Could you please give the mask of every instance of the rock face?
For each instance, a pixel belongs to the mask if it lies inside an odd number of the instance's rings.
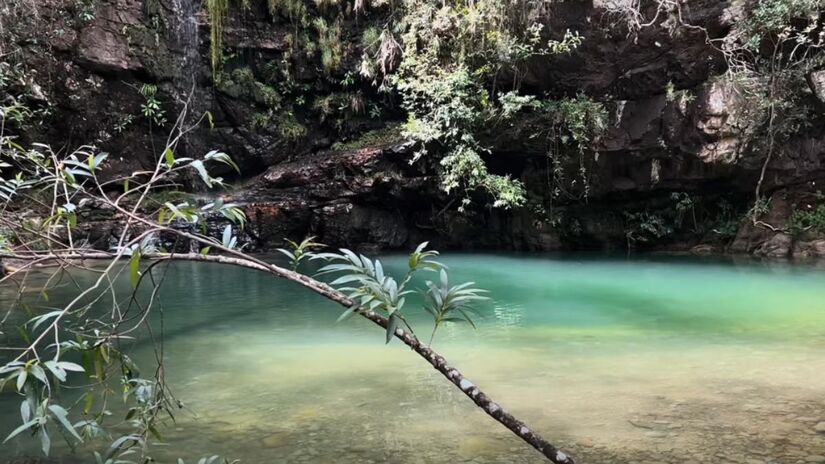
[[[586,39],[578,50],[565,56],[535,58],[528,64],[522,84],[534,91],[562,95],[584,92],[606,103],[612,116],[595,150],[569,160],[572,179],[581,165],[587,167],[585,200],[553,203],[552,167],[545,153],[534,150],[523,139],[494,145],[490,161],[495,170],[523,179],[531,195],[527,207],[509,212],[484,208],[458,214],[455,202],[439,189],[431,171],[410,163],[410,146],[398,139],[366,143],[362,149],[332,149],[333,143],[379,127],[402,116],[389,105],[381,119],[346,113],[333,124],[326,113],[291,114],[282,102],[298,93],[336,95],[329,82],[346,76],[321,76],[317,63],[299,62],[290,71],[297,81],[288,86],[261,83],[273,62],[281,62],[290,45],[289,25],[268,16],[262,2],[252,1],[249,11],[225,19],[224,42],[242,64],[215,84],[209,66],[209,23],[194,0],[99,0],[90,14],[81,15],[74,0],[44,0],[36,24],[20,20],[16,30],[24,68],[37,70],[28,87],[29,98],[52,114],[41,126],[27,129],[27,138],[62,146],[92,143],[111,153],[107,177],[151,166],[166,138],[165,130],[142,114],[147,99],[140,91],[143,84],[155,84],[165,120],[174,119],[187,100],[191,123],[208,109],[213,127],[203,122],[178,149],[181,157],[217,149],[230,153],[242,168],[242,177],[224,174],[241,187],[224,196],[242,204],[251,220],[247,240],[257,249],[271,249],[284,239],[314,234],[328,244],[379,249],[407,248],[426,239],[443,248],[498,248],[539,250],[579,247],[665,246],[699,250],[714,249],[726,236],[735,251],[782,257],[824,255],[823,242],[812,236],[800,241],[783,231],[794,207],[817,182],[825,182],[825,125],[813,125],[774,149],[763,174],[764,154],[743,150],[741,136],[748,109],[738,89],[716,76],[726,71],[723,57],[705,39],[724,37],[741,14],[739,2],[704,0],[683,1],[683,13],[705,29],[649,27],[632,36],[614,25],[621,0],[560,2],[543,21],[547,31],[578,30]],[[773,229],[742,219],[761,177],[761,191],[772,200],[762,221]],[[816,70],[807,76],[812,96],[825,103],[825,73]],[[656,211],[677,210],[663,225]],[[358,95],[376,94],[375,87],[358,88]],[[355,38],[361,25],[346,23]]]

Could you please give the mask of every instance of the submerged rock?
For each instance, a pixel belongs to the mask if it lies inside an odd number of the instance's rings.
[[[289,435],[285,432],[276,432],[265,437],[260,440],[261,445],[265,448],[279,448],[285,446],[290,443]]]

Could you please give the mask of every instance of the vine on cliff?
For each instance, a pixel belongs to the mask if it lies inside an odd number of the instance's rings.
[[[525,60],[535,56],[568,53],[579,45],[582,39],[577,33],[568,31],[558,40],[547,39],[543,34],[543,26],[536,21],[543,8],[509,0],[495,0],[437,5],[418,0],[408,0],[393,33],[385,32],[378,53],[373,59],[381,63],[381,70],[394,69],[394,55],[401,54],[401,59],[388,82],[402,95],[403,107],[409,115],[404,134],[421,144],[412,161],[426,158],[440,172],[442,188],[448,192],[457,192],[463,196],[462,208],[470,203],[470,194],[480,189],[487,192],[493,199],[492,206],[508,208],[525,204],[524,184],[508,175],[491,174],[483,158],[492,151],[483,141],[482,133],[490,121],[507,116],[496,95],[501,88],[517,90],[520,86]],[[400,42],[396,41],[395,34],[400,35]]]
[[[229,0],[207,0],[206,5],[211,24],[210,25],[210,51],[212,72],[213,76],[217,76],[221,66],[223,50],[223,20],[229,9]]]
[[[254,116],[254,127],[265,127],[278,123],[278,107],[301,107],[298,113],[289,112],[296,123],[310,111],[317,113],[321,123],[331,125],[339,135],[347,136],[342,125],[363,114],[378,120],[382,113],[381,93],[400,96],[400,108],[406,115],[403,137],[419,142],[411,161],[438,173],[443,191],[461,198],[460,210],[477,200],[495,207],[507,208],[524,205],[526,194],[524,184],[507,173],[491,172],[486,159],[493,155],[489,129],[509,120],[514,115],[499,97],[504,91],[518,95],[526,70],[526,62],[531,58],[569,53],[581,44],[583,38],[576,31],[546,31],[540,20],[547,12],[547,4],[509,0],[454,1],[437,4],[422,0],[365,3],[333,2],[304,3],[291,0],[267,0],[267,9],[273,20],[286,19],[292,27],[285,39],[286,47],[279,67],[293,79],[293,67],[302,65],[300,50],[308,57],[316,57],[326,77],[313,83],[316,89],[329,89],[329,93],[316,98],[311,106],[284,98]],[[563,145],[579,144],[580,155],[593,139],[574,126],[581,122],[592,123],[595,131],[602,125],[601,119],[588,117],[576,122],[584,97],[553,99],[538,95],[524,95],[547,104],[539,112],[560,123],[556,125]],[[229,0],[209,0],[208,7],[212,19],[212,43],[213,71],[221,89],[229,89],[223,76],[236,73],[219,71],[221,20]],[[370,17],[360,34],[359,50],[345,44],[342,28],[347,16]],[[580,166],[580,186],[588,190],[582,154]],[[549,158],[559,163],[562,156],[554,150]],[[565,176],[557,175],[559,186],[564,184]],[[361,54],[361,60],[351,60],[356,52]],[[352,84],[359,75],[361,88]],[[570,138],[571,130],[579,135]]]
[[[737,16],[731,30],[721,38],[712,38],[701,24],[691,24],[688,15],[683,14],[684,4],[673,0],[656,0],[656,14],[652,17],[643,15],[640,1],[635,0],[626,5],[613,7],[612,12],[626,19],[631,33],[650,26],[666,26],[673,32],[681,28],[705,31],[707,39],[724,58],[728,69],[721,79],[733,89],[740,100],[738,134],[741,141],[737,156],[752,156],[761,161],[761,171],[754,190],[753,207],[748,215],[754,224],[775,230],[776,228],[759,220],[768,201],[765,186],[766,173],[777,152],[777,145],[800,133],[820,117],[814,109],[811,92],[810,74],[825,67],[822,50],[825,45],[825,33],[822,16],[825,6],[821,0],[754,0],[735,12]]]

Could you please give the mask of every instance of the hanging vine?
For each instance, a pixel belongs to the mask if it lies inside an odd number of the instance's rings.
[[[211,25],[210,30],[210,44],[211,66],[213,77],[217,75],[220,69],[222,57],[223,43],[223,21],[224,17],[228,11],[229,5],[229,0],[207,0],[207,10]]]

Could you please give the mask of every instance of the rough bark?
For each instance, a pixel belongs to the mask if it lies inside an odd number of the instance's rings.
[[[456,368],[450,365],[445,358],[424,344],[413,334],[398,327],[394,335],[445,377],[487,414],[554,463],[559,464],[575,464],[573,458],[564,453],[502,407],[465,376]],[[257,270],[293,281],[347,308],[356,304],[343,293],[324,283],[302,274],[250,257],[238,257],[189,253],[187,254],[155,254],[143,256],[149,259],[173,261],[193,261],[226,264]],[[63,254],[0,254],[0,259],[36,260],[41,261],[52,259],[58,261],[113,259],[117,255],[101,252],[72,252]],[[382,328],[386,329],[388,322],[387,318],[371,310],[359,311],[359,314]]]

